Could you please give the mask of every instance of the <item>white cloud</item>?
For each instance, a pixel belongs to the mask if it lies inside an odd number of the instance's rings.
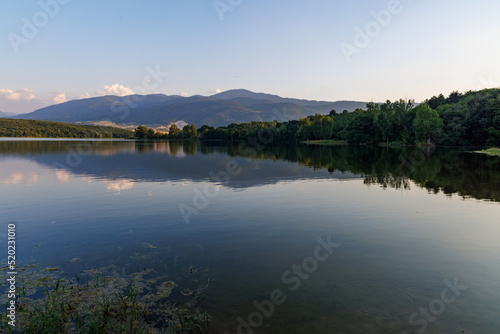
[[[208,92],[210,95],[217,94],[222,92],[222,90],[218,88],[215,88],[217,89]]]
[[[53,104],[53,102],[51,98],[44,99],[36,97],[34,91],[27,88],[23,88],[15,90],[13,89],[0,89],[0,110],[4,112],[19,113],[24,113],[31,112],[37,109]]]
[[[87,92],[84,93],[79,95],[78,97],[79,99],[83,99],[90,98],[90,94]]]
[[[73,99],[84,99],[96,96],[112,95],[123,96],[136,94],[131,89],[122,85],[116,83],[114,84],[104,86],[102,91],[98,91],[93,94],[86,92],[82,94],[78,94],[60,91],[55,91],[45,94],[42,96],[37,96],[34,91],[27,88],[14,89],[0,88],[0,111],[17,114],[29,113],[42,108],[57,104],[63,103]]]
[[[35,99],[35,96],[34,91],[30,90],[26,88],[22,88],[15,91],[10,89],[0,89],[0,95],[7,98],[9,100],[19,101],[20,100],[31,101],[29,100]]]
[[[185,92],[182,92],[178,95],[185,97],[187,97],[189,94]]]
[[[129,88],[124,86],[117,83],[116,83],[112,85],[108,85],[104,86],[104,91],[102,91],[96,92],[100,95],[112,95],[123,96],[132,95],[135,93]]]
[[[56,93],[57,95],[53,98],[53,102],[56,104],[62,103],[67,101],[67,98],[64,92],[58,92]]]

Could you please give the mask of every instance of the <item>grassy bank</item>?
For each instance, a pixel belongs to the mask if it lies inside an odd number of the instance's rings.
[[[500,156],[500,148],[490,148],[486,150],[474,151],[476,153],[486,154],[492,156]]]

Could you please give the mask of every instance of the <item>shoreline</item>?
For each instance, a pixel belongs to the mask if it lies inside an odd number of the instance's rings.
[[[490,148],[485,150],[475,151],[472,152],[474,153],[485,154],[491,156],[500,156],[500,148],[492,147],[494,148]]]

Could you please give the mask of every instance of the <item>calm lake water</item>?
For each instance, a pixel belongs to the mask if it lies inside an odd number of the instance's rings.
[[[453,149],[420,150],[416,148],[392,149],[351,146],[321,147],[307,145],[262,147],[251,150],[233,145],[190,143],[150,143],[127,141],[76,141],[2,140],[0,144],[0,208],[3,224],[0,260],[5,264],[7,223],[17,222],[17,259],[25,264],[39,263],[44,267],[58,267],[71,277],[81,270],[115,265],[124,276],[148,267],[180,284],[191,274],[201,281],[212,280],[202,306],[213,318],[211,333],[500,333],[500,159]]]

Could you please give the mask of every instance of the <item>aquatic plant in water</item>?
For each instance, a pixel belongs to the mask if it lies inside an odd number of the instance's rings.
[[[64,273],[56,268],[39,269],[37,265],[29,265],[18,269],[18,292],[16,298],[16,327],[9,326],[6,315],[7,306],[3,309],[0,331],[8,333],[203,333],[207,331],[210,321],[210,315],[200,310],[201,304],[205,298],[204,294],[211,280],[192,276],[196,273],[191,267],[187,273],[189,280],[183,280],[183,287],[164,276],[158,275],[153,269],[147,269],[128,275],[119,274],[114,266],[105,267],[83,271],[75,279],[64,278]],[[2,295],[0,301],[3,305],[7,305],[7,295]],[[1,267],[0,271],[4,276],[8,267]]]

